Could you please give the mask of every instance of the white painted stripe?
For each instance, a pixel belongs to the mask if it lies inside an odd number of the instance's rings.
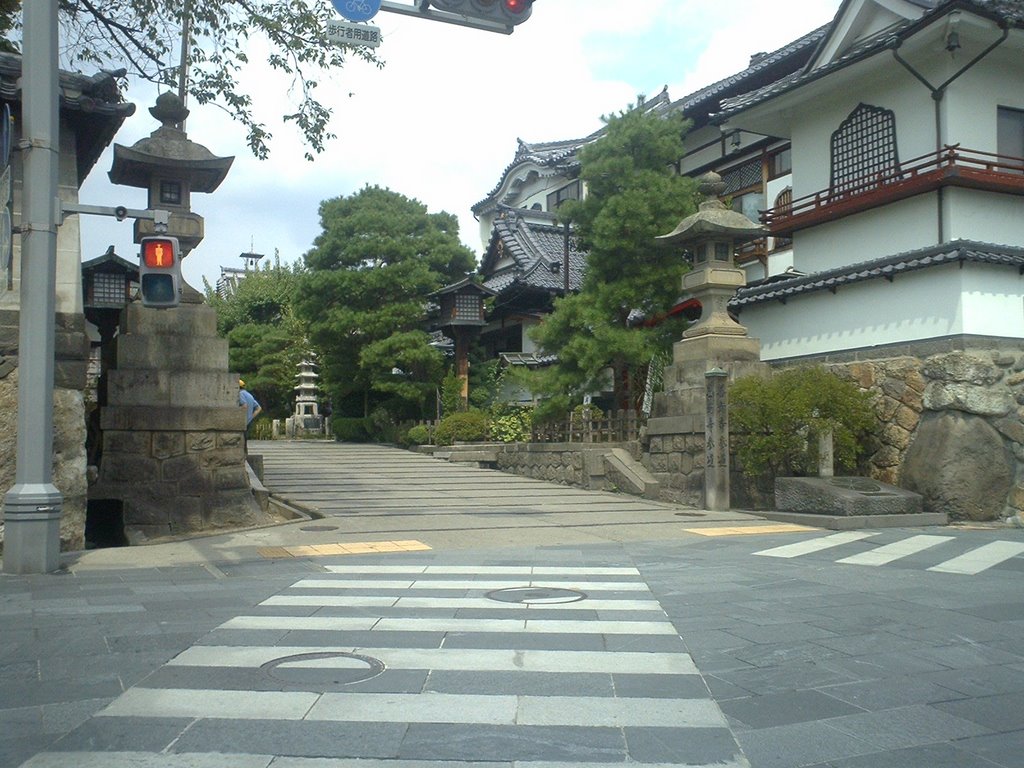
[[[275,758],[271,755],[211,753],[182,753],[102,752],[51,752],[38,754],[22,764],[21,768],[94,768],[267,768]],[[320,764],[325,768],[345,768],[340,760],[337,764]],[[304,768],[297,764],[289,764],[286,768]],[[274,765],[284,765],[278,761]]]
[[[429,608],[446,609],[486,609],[505,610],[509,609],[580,610],[654,611],[662,613],[661,605],[656,600],[644,600],[586,599],[570,603],[532,603],[527,604],[505,603],[487,598],[431,597],[358,596],[319,595],[280,595],[269,598],[261,602],[261,606],[364,607]]]
[[[597,582],[549,579],[537,580],[525,577],[520,580],[448,580],[425,579],[413,581],[407,580],[343,579],[303,579],[292,586],[296,588],[339,589],[438,589],[467,590],[490,590],[528,586],[535,587],[568,588],[596,591],[649,591],[646,583],[623,581]]]
[[[974,575],[997,565],[1005,561],[1024,553],[1024,543],[1003,541],[995,541],[928,569],[930,571],[968,575]]]
[[[503,619],[362,618],[318,616],[240,616],[225,622],[218,629],[273,630],[354,631],[363,630],[409,632],[468,632],[501,633],[505,632],[538,633],[622,634],[655,635],[677,635],[674,627],[668,622],[621,621],[562,621]]]
[[[563,673],[692,675],[699,673],[688,653],[644,653],[640,652],[459,649],[435,648],[430,649],[286,646],[192,646],[168,662],[168,666],[256,668],[277,659],[311,653],[353,653],[378,659],[391,669],[417,669],[455,671],[511,671]],[[330,668],[341,666],[345,660],[328,658],[289,662],[289,667]]]
[[[445,723],[507,725],[515,724],[519,698],[513,695],[479,695],[428,693],[405,694],[383,693],[329,693],[323,695],[307,716],[306,720],[340,722]]]
[[[609,727],[725,727],[725,717],[712,699],[663,699],[600,697],[552,697],[426,693],[406,694],[378,693],[329,693],[319,694],[287,692],[132,688],[96,716],[173,717],[331,722],[453,723],[462,724]]]
[[[925,550],[954,539],[950,536],[918,535],[871,550],[853,556],[838,560],[837,563],[873,566],[880,566]]]
[[[276,757],[264,755],[209,753],[83,752],[48,752],[35,755],[20,768],[124,768],[398,768],[398,761],[389,759]],[[400,768],[511,768],[585,768],[608,768],[627,764],[580,762],[482,762],[401,760]],[[686,768],[750,768],[745,760],[741,762],[732,761],[703,765],[687,764]],[[627,768],[683,768],[677,763],[641,763],[629,762]]]
[[[844,532],[772,548],[753,553],[756,555],[789,559],[815,552],[821,551],[874,536],[877,533],[859,532]]]
[[[328,572],[343,574],[434,574],[469,575],[543,575],[547,576],[570,575],[618,575],[639,576],[638,569],[631,567],[576,567],[570,566],[560,567],[538,566],[456,566],[402,565],[333,565],[325,567]]]
[[[693,728],[726,727],[726,720],[718,705],[710,699],[623,698],[613,697],[531,696],[521,696],[516,721],[519,725],[551,726],[658,727]]]
[[[199,717],[237,719],[303,720],[310,709],[320,698],[321,694],[304,692],[159,689],[130,688],[95,716],[164,717]]]

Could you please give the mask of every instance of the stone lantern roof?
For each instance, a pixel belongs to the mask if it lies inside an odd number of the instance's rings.
[[[177,95],[169,92],[160,95],[150,112],[162,125],[148,137],[141,139],[131,147],[115,144],[113,165],[108,174],[112,183],[149,189],[155,174],[161,173],[187,182],[191,191],[207,193],[213,192],[225,178],[233,162],[234,157],[217,157],[204,146],[190,140],[178,126],[185,120],[189,112]]]
[[[710,238],[729,238],[735,243],[746,242],[768,235],[767,228],[753,222],[744,214],[727,208],[718,197],[725,191],[725,184],[720,176],[712,171],[700,177],[699,192],[705,196],[705,201],[701,203],[697,212],[682,220],[672,232],[655,238],[656,242],[666,245],[683,245]]]

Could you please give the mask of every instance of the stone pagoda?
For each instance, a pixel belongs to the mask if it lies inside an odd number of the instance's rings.
[[[311,352],[298,363],[297,385],[294,389],[295,395],[295,401],[293,414],[286,422],[286,433],[291,437],[313,434],[320,434],[323,430],[324,425],[319,409],[319,391],[316,355]]]
[[[90,490],[90,500],[120,507],[125,533],[130,544],[169,535],[261,524],[268,519],[251,492],[244,451],[245,410],[238,402],[238,375],[229,371],[227,341],[218,337],[216,313],[193,288],[185,287],[181,306],[169,309],[145,308],[136,300],[122,311],[111,367],[103,373],[99,394],[102,453],[98,481]],[[165,92],[150,111],[162,126],[130,148],[115,144],[111,182],[148,189],[148,208],[170,211],[167,234],[179,239],[183,257],[204,239],[203,218],[190,210],[190,192],[213,192],[225,178],[233,159],[217,157],[204,147],[189,140],[180,126],[188,113],[177,96]],[[156,233],[151,221],[137,220],[134,231],[134,241]]]

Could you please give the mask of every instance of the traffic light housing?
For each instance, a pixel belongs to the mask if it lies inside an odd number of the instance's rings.
[[[179,306],[181,292],[181,276],[178,238],[163,236],[143,237],[140,243],[140,293],[143,306],[159,308],[170,308]]]
[[[458,14],[471,18],[478,18],[512,26],[525,22],[531,16],[533,0],[429,0],[429,6],[440,10]]]

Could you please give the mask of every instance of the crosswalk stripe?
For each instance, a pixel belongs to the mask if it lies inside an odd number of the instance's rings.
[[[950,536],[917,535],[909,538],[876,548],[876,549],[838,560],[837,563],[876,566],[883,565],[908,556],[931,548],[955,538]]]
[[[675,635],[676,631],[671,623],[644,621],[592,621],[511,619],[405,618],[306,616],[240,616],[225,622],[220,629],[271,630],[358,631],[437,632],[526,633],[630,634]]]
[[[466,574],[479,575],[575,575],[625,575],[639,577],[639,572],[635,567],[584,567],[572,566],[560,567],[538,566],[445,566],[423,565],[331,565],[325,567],[328,572],[343,574],[440,574],[462,575]]]
[[[1001,541],[996,541],[985,545],[928,569],[929,571],[967,575],[974,575],[995,566],[1020,554],[1024,553],[1024,543]]]
[[[832,548],[867,538],[878,535],[874,533],[858,531],[859,532],[844,532],[822,537],[780,546],[753,553],[756,555],[788,559]]]
[[[324,722],[387,722],[551,726],[619,727],[726,727],[726,721],[718,706],[710,699],[641,698],[457,694],[433,693],[325,693],[132,688],[98,713],[99,717],[123,716],[142,717],[178,717],[236,719],[282,719]]]
[[[492,580],[437,580],[433,579],[411,580],[335,579],[305,579],[296,583],[293,587],[315,589],[384,589],[407,590],[411,589],[454,590],[495,590],[516,587],[532,587],[569,588],[594,591],[648,591],[647,585],[641,582],[618,581],[602,582],[578,581],[570,579],[548,579]]]
[[[380,660],[388,669],[428,669],[442,671],[493,671],[565,673],[691,675],[699,673],[688,653],[674,653],[611,651],[564,651],[484,649],[324,647],[316,647],[318,653],[358,654]],[[192,646],[167,663],[171,666],[257,668],[275,660],[309,653],[310,646]],[[305,659],[288,662],[290,668],[336,668],[344,665],[344,657],[328,657],[320,659]]]
[[[276,758],[272,755],[215,753],[151,753],[119,751],[115,752],[72,752],[42,753],[31,758],[22,768],[66,768],[70,765],[80,768],[400,768],[443,768],[451,768],[456,763],[419,760],[369,759],[282,757]],[[611,768],[620,764],[604,762],[545,762],[516,760],[514,768]],[[713,765],[700,766],[688,762],[686,768],[750,768],[747,760],[716,761]],[[459,768],[509,768],[510,762],[458,761]],[[628,768],[683,768],[679,763],[648,763],[628,762]]]
[[[435,598],[409,598],[389,596],[320,595],[277,595],[262,601],[261,606],[356,607],[376,607],[457,609],[506,610],[510,608],[523,608],[547,610],[579,610],[592,611],[601,610],[662,612],[660,604],[652,600],[617,600],[589,599],[571,603],[541,603],[533,602],[526,604],[504,603],[486,598],[461,598],[457,597]]]

